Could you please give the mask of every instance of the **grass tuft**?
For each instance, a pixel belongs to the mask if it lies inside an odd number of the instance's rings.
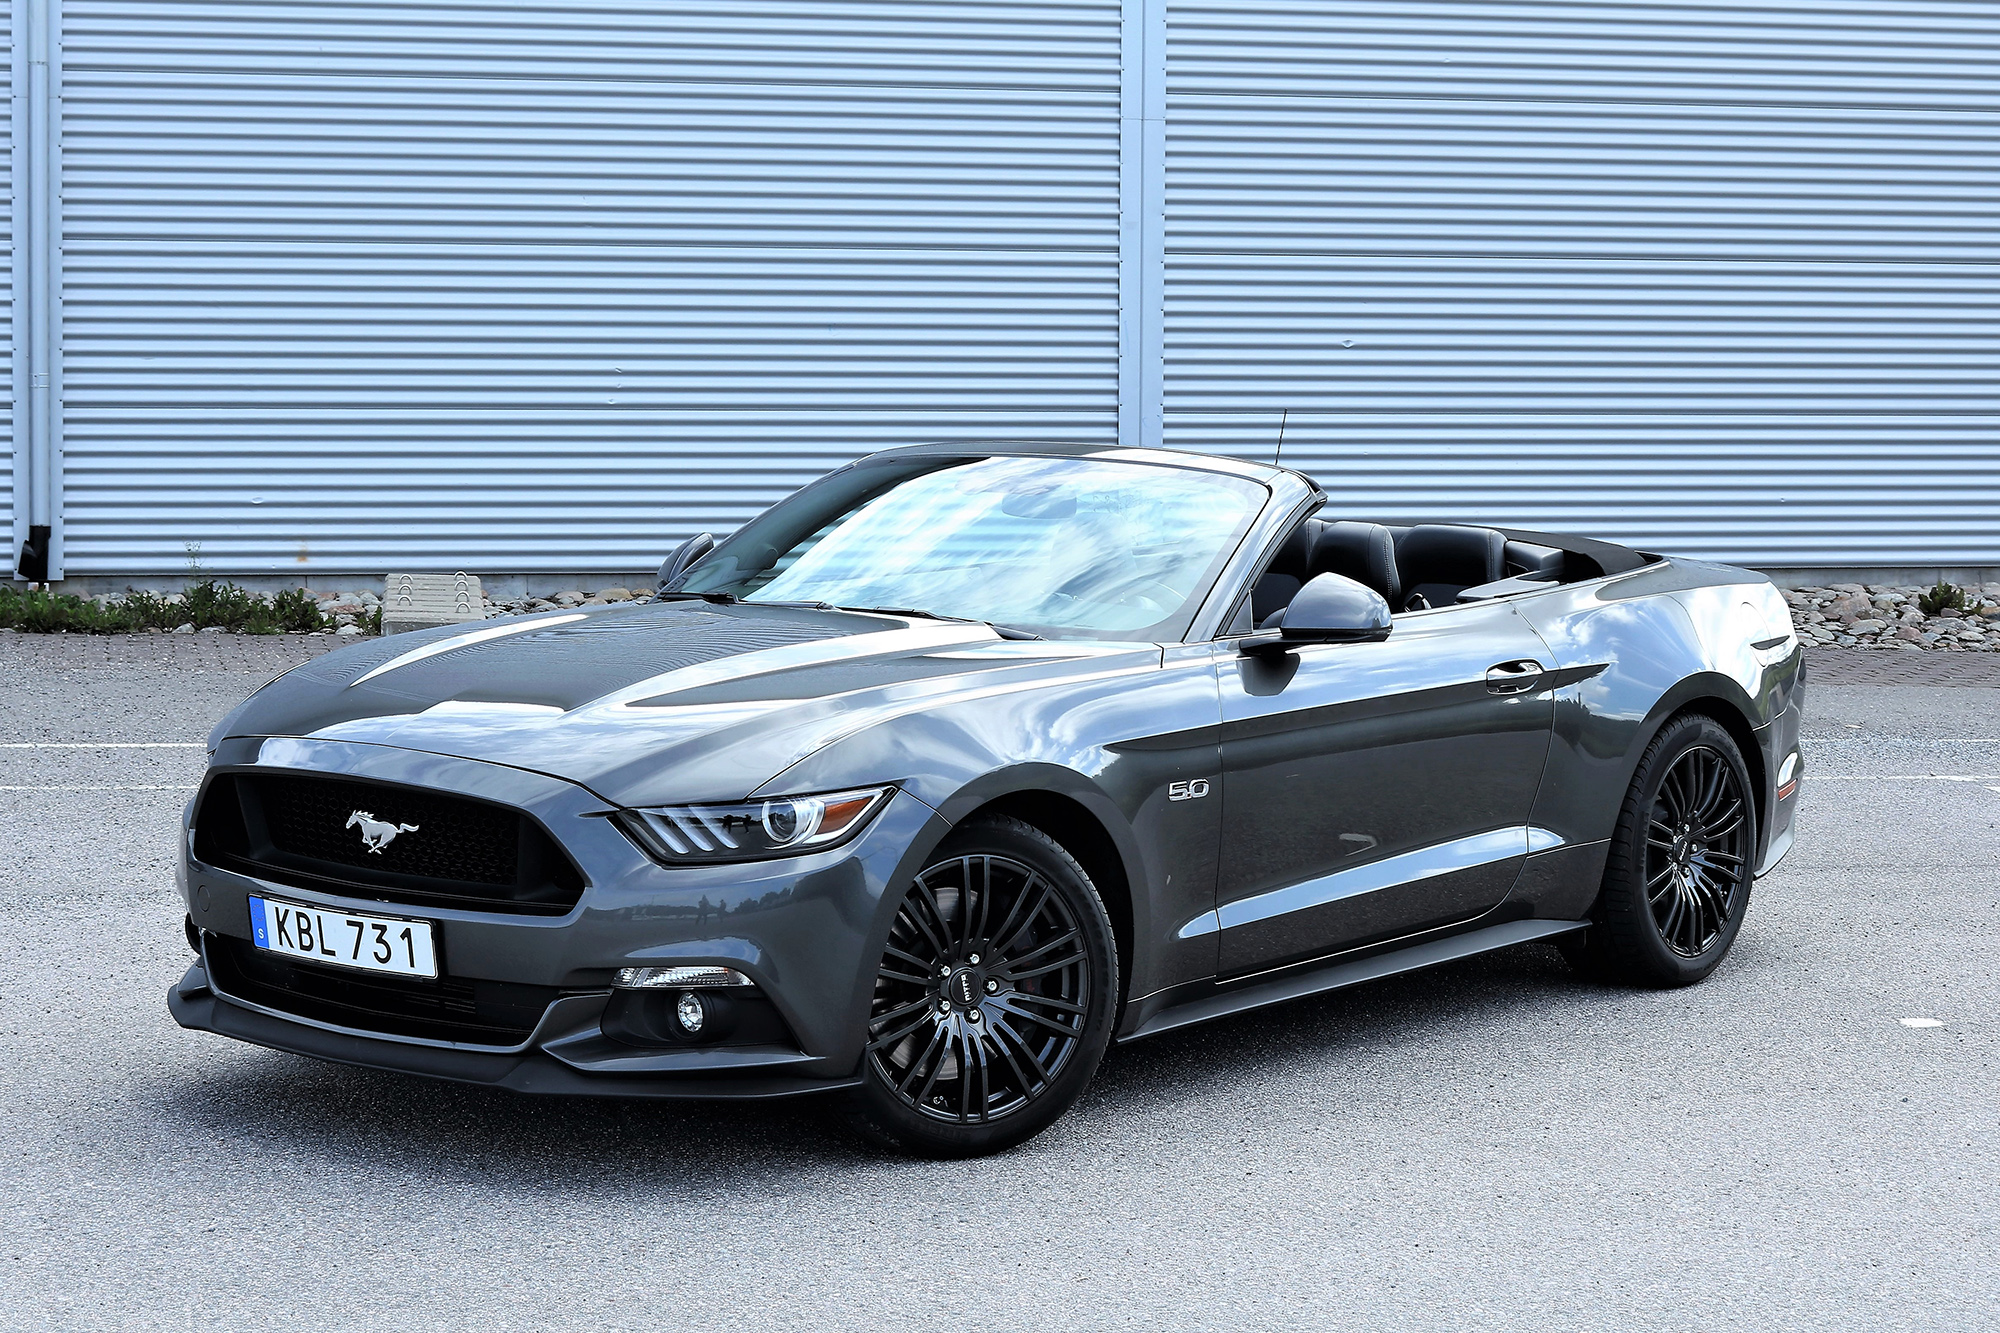
[[[0,584],[0,627],[33,633],[119,634],[192,625],[194,629],[219,628],[256,635],[331,629],[336,622],[320,613],[313,598],[302,589],[286,589],[270,598],[203,575],[189,581],[178,596],[133,590],[121,598],[106,601]]]

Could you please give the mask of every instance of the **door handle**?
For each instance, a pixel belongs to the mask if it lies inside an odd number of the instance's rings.
[[[1488,691],[1494,694],[1505,695],[1522,693],[1534,690],[1544,673],[1544,669],[1539,662],[1529,659],[1522,659],[1495,665],[1488,669],[1485,678]]]

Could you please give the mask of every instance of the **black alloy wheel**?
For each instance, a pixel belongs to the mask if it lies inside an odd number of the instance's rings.
[[[1638,766],[1609,849],[1604,885],[1589,932],[1563,939],[1563,950],[1579,968],[1608,980],[1642,985],[1675,986],[1701,981],[1719,965],[1740,930],[1750,898],[1757,843],[1757,811],[1745,762],[1732,736],[1718,721],[1698,713],[1672,719],[1648,747]]]
[[[1697,959],[1716,943],[1733,916],[1736,900],[1748,888],[1751,820],[1749,800],[1724,756],[1704,744],[1684,750],[1668,770],[1651,809],[1646,835],[1646,890],[1652,917],[1666,946],[1682,958]]]
[[[1003,1149],[1034,1135],[1068,1108],[1087,1082],[1107,1045],[1116,988],[1116,958],[1106,913],[1086,874],[1060,846],[1025,822],[998,817],[955,830],[916,876],[898,906],[874,980],[863,1083],[851,1101],[852,1117],[866,1136],[886,1146],[938,1156],[966,1156]]]

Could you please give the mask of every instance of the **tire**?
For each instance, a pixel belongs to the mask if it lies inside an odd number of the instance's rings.
[[[1686,986],[1704,980],[1722,962],[1740,931],[1750,900],[1757,838],[1756,812],[1747,769],[1734,739],[1717,721],[1697,713],[1673,719],[1645,750],[1623,804],[1610,847],[1603,887],[1589,931],[1562,939],[1563,952],[1578,969],[1612,983],[1656,987]]]
[[[911,1155],[959,1158],[1000,1152],[1027,1140],[1061,1116],[1082,1093],[1109,1043],[1119,990],[1116,948],[1107,913],[1087,874],[1062,847],[1038,829],[1011,817],[983,817],[954,829],[904,892],[877,975],[860,1086],[846,1094],[845,1113],[850,1126],[875,1145]]]

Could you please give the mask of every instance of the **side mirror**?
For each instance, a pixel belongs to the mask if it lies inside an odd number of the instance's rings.
[[[1327,573],[1314,577],[1304,585],[1287,606],[1278,629],[1240,639],[1239,650],[1246,653],[1282,652],[1305,644],[1379,641],[1386,638],[1392,629],[1391,611],[1385,599],[1375,590],[1342,575]]]
[[[660,567],[656,580],[656,592],[666,591],[672,582],[677,579],[715,547],[716,543],[712,535],[704,532],[688,539],[678,546]]]

